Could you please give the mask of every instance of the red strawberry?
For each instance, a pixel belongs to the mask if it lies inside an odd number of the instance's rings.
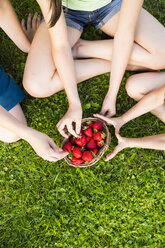
[[[71,144],[75,144],[75,137],[73,136],[71,136],[69,140],[71,143]]]
[[[72,157],[72,162],[77,165],[78,165],[84,162],[84,160],[79,158]]]
[[[93,160],[93,157],[91,152],[89,151],[85,151],[83,154],[82,159],[85,161],[89,162]]]
[[[91,139],[91,138],[87,136],[86,139],[87,144]]]
[[[91,151],[93,152],[96,156],[99,150],[96,148]]]
[[[92,137],[87,145],[88,150],[89,149],[93,149],[97,147],[97,145],[95,141],[93,139]]]
[[[92,137],[93,136],[93,132],[91,127],[84,127],[84,134],[89,137]]]
[[[101,130],[103,125],[101,121],[96,121],[93,126],[93,128],[97,130]]]
[[[93,138],[94,140],[99,141],[100,141],[106,137],[105,133],[101,131],[97,131],[99,132],[95,132]]]
[[[97,141],[97,145],[98,147],[102,147],[104,145],[104,141],[102,139],[101,141]]]
[[[76,138],[75,143],[80,146],[81,146],[81,147],[86,145],[86,137],[87,136],[83,135],[79,138]]]
[[[91,121],[87,121],[86,123],[89,127],[93,127],[93,122]]]
[[[72,150],[72,145],[70,141],[66,142],[63,146],[63,150],[66,151],[71,152]]]
[[[72,153],[73,151],[73,156],[76,158],[81,158],[82,156],[82,152],[80,147],[74,147]]]

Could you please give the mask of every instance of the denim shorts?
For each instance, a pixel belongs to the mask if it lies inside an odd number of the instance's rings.
[[[13,78],[9,75],[5,73],[4,69],[0,66],[0,105],[8,111],[12,109],[14,107],[20,102],[24,99],[24,94],[23,92],[15,82]]]
[[[95,27],[96,29],[100,29],[103,25],[109,21],[109,19],[113,17],[116,13],[120,11],[122,0],[112,0],[110,3],[101,8],[97,9],[93,11],[82,11],[69,9],[64,6],[63,5],[63,10],[65,15],[66,21],[67,26],[72,27],[79,30],[81,32],[82,32],[85,25],[89,23],[92,23]]]

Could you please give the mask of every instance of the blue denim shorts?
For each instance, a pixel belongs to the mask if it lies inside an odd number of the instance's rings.
[[[93,11],[82,11],[69,9],[64,6],[63,5],[63,10],[65,15],[66,21],[67,26],[72,27],[79,30],[81,32],[82,32],[85,25],[89,23],[92,23],[95,27],[96,29],[100,29],[103,25],[109,21],[109,19],[113,17],[116,13],[120,11],[122,0],[112,0],[110,3],[103,7]]]
[[[24,94],[23,92],[15,82],[13,78],[9,75],[5,73],[4,69],[0,66],[0,105],[8,111],[12,109],[14,107],[20,102],[24,99]]]

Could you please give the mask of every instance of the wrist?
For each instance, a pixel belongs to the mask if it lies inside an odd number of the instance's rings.
[[[33,129],[27,126],[24,126],[24,127],[20,129],[18,134],[20,138],[25,140],[28,141],[29,137],[30,137],[33,130]]]
[[[69,108],[73,108],[71,109],[77,108],[81,108],[81,104],[80,100],[76,100],[78,101],[73,101],[69,102]]]
[[[106,97],[108,97],[112,103],[116,104],[117,95],[115,94],[114,93],[114,92],[109,89],[107,93]]]

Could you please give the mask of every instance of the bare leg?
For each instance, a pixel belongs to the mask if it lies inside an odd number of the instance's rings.
[[[159,88],[165,84],[165,72],[150,72],[146,73],[142,73],[135,75],[131,76],[127,81],[126,85],[126,89],[129,96],[137,101],[139,101],[145,95],[152,91],[153,91]],[[153,114],[157,116],[161,120],[165,123],[165,106],[163,103],[163,105],[157,108],[151,112]]]
[[[51,50],[51,46],[48,31],[46,25],[43,23],[39,28],[34,38],[29,55],[28,56],[26,65],[24,75],[23,83],[25,88],[30,95],[37,97],[46,97],[50,96],[63,89],[63,86],[60,80],[52,59]],[[75,60],[75,64],[77,79],[77,83],[86,80],[90,78],[110,71],[111,62],[107,60],[99,59],[85,59],[83,60]],[[80,31],[70,28],[69,29],[70,44],[73,45],[74,43],[80,35]],[[135,70],[135,66],[129,66],[128,69],[131,70]]]
[[[42,23],[39,27],[33,40],[27,60],[25,68],[24,75],[23,84],[25,88],[32,96],[45,97],[51,95],[57,91],[54,92],[55,86],[55,82],[54,78],[56,74],[56,69],[53,60],[51,52],[51,45],[48,31],[47,27],[45,23]],[[75,43],[80,38],[81,32],[73,28],[68,27],[68,35],[71,48]]]
[[[20,138],[18,137],[13,133],[4,128],[0,127],[0,140],[6,143],[10,143],[18,141]],[[26,126],[26,120],[23,112],[20,105],[18,104],[8,112],[12,115],[22,123],[24,123]]]
[[[135,39],[136,43],[134,43],[132,54],[128,65],[133,65],[138,67],[149,68],[154,70],[161,69],[165,69],[165,29],[162,24],[157,21],[153,16],[146,11],[147,10],[142,9],[137,25],[135,33]],[[90,57],[100,58],[104,59],[111,60],[112,56],[113,43],[113,39],[111,40],[87,41],[81,40],[74,46],[73,50],[73,54],[77,57],[81,57],[92,58]],[[118,13],[110,19],[101,29],[107,34],[114,37],[116,31],[119,13]]]

